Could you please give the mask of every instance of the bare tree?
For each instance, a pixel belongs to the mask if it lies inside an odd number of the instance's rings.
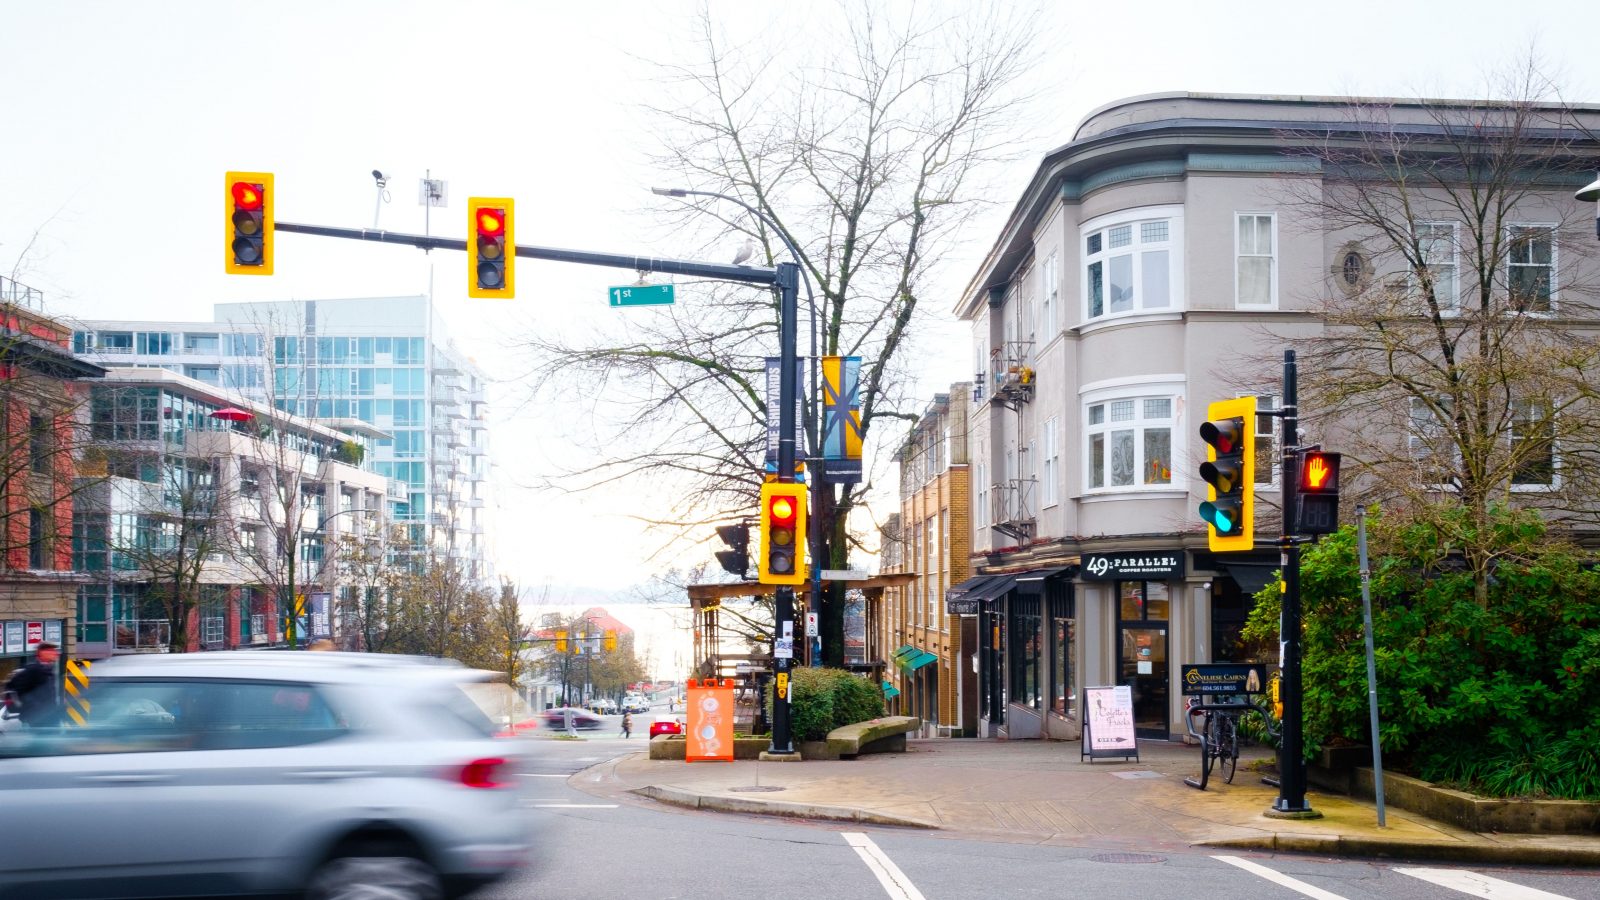
[[[392,568],[392,544],[384,533],[375,532],[365,536],[341,535],[336,549],[334,564],[340,585],[345,590],[338,607],[342,631],[341,638],[351,648],[375,653],[391,651],[400,636],[394,624],[394,608],[398,577]]]
[[[705,13],[699,21],[699,63],[663,67],[663,86],[673,97],[654,106],[666,151],[654,160],[664,179],[678,179],[684,187],[730,195],[760,212],[759,218],[716,200],[676,208],[669,219],[694,253],[733,240],[753,242],[765,264],[789,259],[786,242],[795,245],[808,293],[814,285],[818,354],[861,356],[860,405],[864,439],[882,418],[914,421],[916,412],[904,403],[903,358],[912,340],[930,273],[978,204],[984,167],[1007,156],[1019,97],[1015,82],[1030,64],[1033,28],[1026,16],[985,7],[952,14],[932,13],[920,6],[903,16],[864,1],[818,12],[804,61],[784,66],[762,46],[730,47]],[[627,336],[574,339],[541,335],[527,339],[536,386],[560,391],[582,381],[588,395],[619,412],[618,433],[599,437],[600,464],[573,474],[580,487],[638,476],[675,489],[680,500],[666,524],[675,532],[749,513],[762,480],[766,406],[760,385],[764,357],[777,355],[777,303],[744,287],[699,287],[680,309],[650,320],[629,322]],[[813,516],[820,517],[824,548],[813,566],[844,568],[858,537],[848,528],[849,513],[863,500],[866,485],[826,485]],[[843,656],[843,592],[827,595],[821,610],[824,657],[836,664]],[[811,441],[816,448],[815,410],[811,411]]]
[[[1496,560],[1508,547],[1489,525],[1496,505],[1536,506],[1564,517],[1594,518],[1600,415],[1594,401],[1600,338],[1594,306],[1596,268],[1587,212],[1569,199],[1600,148],[1586,132],[1600,115],[1546,100],[1551,88],[1531,61],[1494,86],[1500,100],[1353,103],[1341,128],[1287,135],[1322,171],[1322,179],[1293,181],[1291,207],[1337,250],[1322,311],[1325,329],[1302,341],[1302,405],[1330,428],[1349,427],[1339,438],[1368,480],[1371,497],[1402,506],[1439,527],[1444,551],[1460,550],[1477,578],[1482,599]]]

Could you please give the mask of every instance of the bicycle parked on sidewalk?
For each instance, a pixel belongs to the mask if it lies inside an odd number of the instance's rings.
[[[1190,698],[1185,719],[1187,732],[1201,741],[1202,765],[1198,781],[1192,778],[1184,779],[1187,783],[1202,790],[1206,789],[1213,767],[1220,767],[1220,773],[1225,783],[1231,784],[1236,773],[1239,751],[1239,717],[1250,712],[1259,713],[1269,734],[1276,735],[1272,719],[1265,706],[1239,695],[1220,695],[1220,699],[1206,704],[1204,695]],[[1194,723],[1195,716],[1204,718],[1200,730],[1196,730]]]

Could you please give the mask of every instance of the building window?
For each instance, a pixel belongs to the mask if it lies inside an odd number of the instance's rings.
[[[142,355],[170,355],[173,349],[172,334],[163,332],[137,332],[135,336],[135,353]]]
[[[1512,484],[1517,487],[1552,487],[1555,483],[1556,462],[1554,450],[1554,423],[1542,405],[1529,401],[1520,401],[1515,404],[1510,435],[1513,469]]]
[[[1416,234],[1419,262],[1426,270],[1433,287],[1434,298],[1441,312],[1457,312],[1459,308],[1459,269],[1457,227],[1455,223],[1421,223],[1417,225]]]
[[[98,334],[100,350],[105,353],[122,354],[132,353],[134,344],[132,332],[102,332]],[[95,342],[91,338],[90,344],[91,348]]]
[[[1014,595],[1010,601],[1011,613],[1008,629],[1011,636],[1009,649],[1010,663],[1010,702],[1036,709],[1041,709],[1043,700],[1041,679],[1043,658],[1040,607],[1040,599],[1036,596]]]
[[[1238,306],[1272,306],[1276,303],[1275,228],[1275,213],[1241,213],[1236,216],[1236,292]]]
[[[31,469],[34,473],[49,474],[51,470],[51,462],[53,438],[51,423],[45,416],[35,413],[29,415],[29,445]]]
[[[1407,438],[1409,454],[1422,471],[1422,484],[1444,485],[1454,483],[1453,468],[1459,460],[1458,448],[1451,437],[1451,405],[1448,399],[1432,404],[1419,397],[1411,397],[1410,402],[1409,428]]]
[[[44,570],[54,568],[49,563],[49,546],[50,518],[47,511],[32,507],[29,511],[28,554],[28,567],[34,570]]]
[[[1174,398],[1170,396],[1116,398],[1087,405],[1084,430],[1087,443],[1087,485],[1089,490],[1167,486],[1172,482],[1172,434],[1174,423]]]
[[[1083,232],[1085,268],[1084,288],[1086,321],[1117,315],[1169,309],[1173,306],[1175,258],[1178,241],[1178,216],[1109,222],[1102,226],[1090,226]]]
[[[976,484],[976,502],[973,508],[973,522],[976,536],[988,521],[989,489],[986,464],[980,463],[975,466]]]
[[[256,529],[249,527],[240,527],[238,533],[239,546],[242,552],[253,553],[258,549],[258,538]]]
[[[1553,227],[1546,225],[1510,226],[1507,237],[1509,249],[1508,270],[1509,302],[1514,309],[1527,312],[1549,312],[1555,295],[1555,252]]]
[[[1052,251],[1046,259],[1041,269],[1041,286],[1042,306],[1041,310],[1042,342],[1047,343],[1052,340],[1058,330],[1057,320],[1059,303],[1059,285],[1060,281],[1058,252]]]
[[[1074,686],[1075,652],[1075,623],[1069,598],[1052,596],[1050,600],[1052,636],[1054,649],[1053,666],[1053,693],[1051,707],[1056,714],[1065,717],[1071,717],[1077,714],[1077,700]]]
[[[1043,439],[1043,463],[1042,506],[1047,507],[1056,505],[1059,501],[1059,445],[1057,436],[1058,422],[1057,417],[1050,417],[1045,424]]]

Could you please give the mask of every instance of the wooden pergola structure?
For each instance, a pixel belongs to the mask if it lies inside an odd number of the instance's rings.
[[[770,595],[774,587],[754,582],[689,585],[687,589],[693,620],[693,655],[696,677],[732,678],[738,676],[737,666],[741,663],[749,663],[752,672],[771,670],[771,652],[759,653],[723,651],[718,623],[721,601],[732,598],[754,598]],[[835,583],[842,584],[848,589],[861,591],[865,598],[865,626],[864,667],[880,678],[884,666],[882,648],[876,646],[882,606],[883,593],[886,588],[907,586],[917,578],[914,572],[877,575],[859,580],[823,580],[824,589]],[[796,645],[802,647],[809,636],[803,634],[804,619],[803,608],[797,610]],[[809,596],[809,591],[797,591],[797,599],[803,603]]]

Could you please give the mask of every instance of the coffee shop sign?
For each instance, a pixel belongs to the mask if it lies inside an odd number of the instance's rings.
[[[1155,551],[1151,552],[1134,552],[1087,554],[1082,558],[1080,577],[1085,580],[1107,581],[1111,580],[1158,577],[1173,577],[1182,575],[1182,551]]]

